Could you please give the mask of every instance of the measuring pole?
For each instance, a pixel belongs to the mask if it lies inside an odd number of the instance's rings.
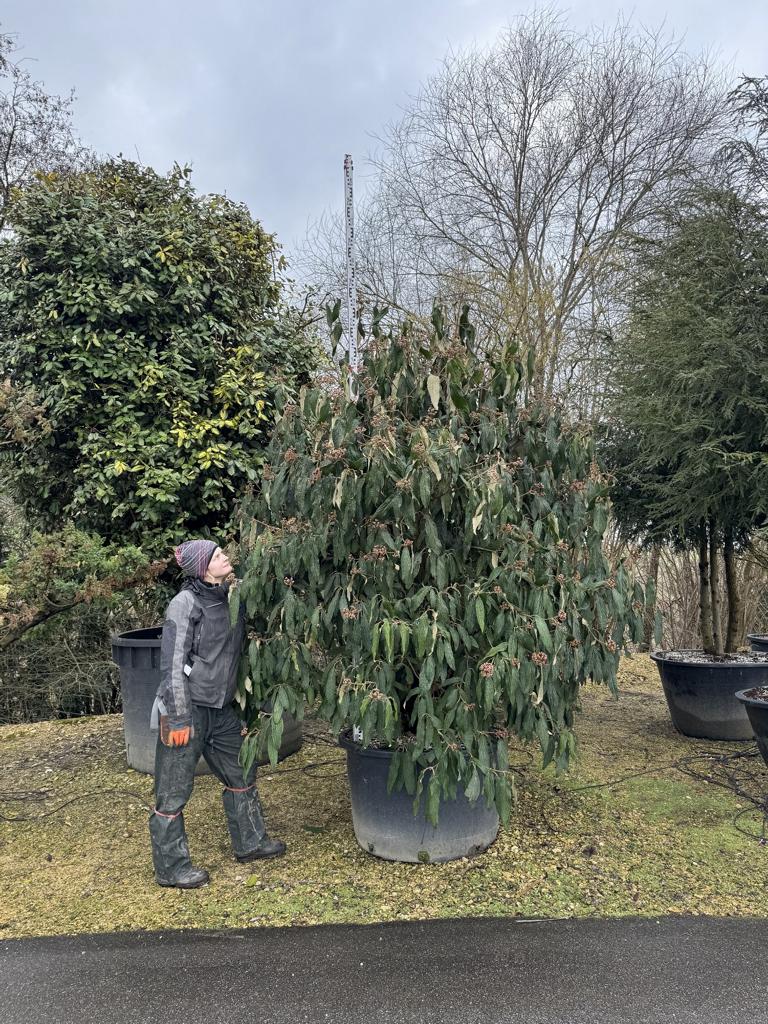
[[[353,376],[358,370],[358,353],[356,308],[357,304],[355,273],[354,214],[353,179],[353,164],[352,155],[346,154],[344,161],[346,241],[347,317],[347,330],[349,363]]]

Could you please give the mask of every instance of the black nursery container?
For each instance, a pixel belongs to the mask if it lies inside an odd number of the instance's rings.
[[[736,697],[745,707],[757,745],[767,766],[768,764],[768,699],[759,699],[750,694],[750,690],[742,690],[736,693]]]
[[[750,642],[751,650],[755,652],[759,652],[768,653],[768,635],[753,634],[749,634],[747,638]]]
[[[691,660],[667,657],[669,652],[660,651],[650,655],[657,665],[673,723],[679,732],[689,737],[728,741],[752,740],[752,728],[746,712],[736,696],[739,690],[768,684],[768,660],[751,662],[732,660],[700,662],[692,659],[702,651],[681,651],[673,653],[692,656]]]
[[[124,733],[128,766],[138,771],[153,775],[157,732],[150,730],[151,711],[160,682],[160,654],[162,626],[157,626],[129,631],[112,637],[112,659],[119,669],[123,709]],[[278,756],[280,761],[300,749],[303,741],[301,723],[285,714],[283,738]],[[204,774],[210,771],[201,757],[195,774]],[[264,757],[258,764],[268,764],[268,758]]]
[[[457,788],[457,799],[441,801],[437,828],[426,821],[424,795],[417,814],[413,814],[413,798],[404,790],[387,793],[387,782],[393,752],[389,750],[364,748],[352,740],[349,734],[342,734],[338,740],[347,753],[347,770],[350,792],[353,827],[357,841],[364,850],[382,859],[415,863],[433,863],[474,856],[486,850],[497,837],[500,822],[495,807],[488,808],[483,796],[471,803],[466,797],[461,786]]]

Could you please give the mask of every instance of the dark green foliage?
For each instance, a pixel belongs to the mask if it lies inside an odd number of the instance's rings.
[[[110,161],[84,173],[45,174],[15,196],[8,215],[14,234],[0,245],[0,355],[12,386],[24,394],[37,394],[47,429],[6,441],[5,460],[12,487],[35,523],[50,531],[67,519],[107,539],[141,543],[149,553],[163,553],[184,534],[227,530],[237,495],[255,476],[267,438],[275,380],[302,381],[315,362],[314,347],[285,318],[275,271],[283,266],[274,241],[243,207],[219,196],[196,196],[187,169],[175,168],[166,178],[127,161]]]
[[[643,594],[621,565],[612,570],[600,545],[608,517],[607,484],[594,460],[591,439],[569,427],[557,411],[517,404],[524,370],[512,346],[494,366],[467,351],[472,328],[463,316],[458,337],[451,336],[436,310],[431,338],[409,332],[382,337],[376,329],[366,351],[356,399],[351,380],[303,391],[299,403],[284,405],[269,452],[260,497],[246,515],[242,540],[243,582],[233,593],[233,610],[244,601],[251,628],[241,699],[254,730],[266,722],[273,756],[280,741],[282,710],[301,715],[304,702],[317,702],[335,732],[358,725],[364,742],[397,748],[389,784],[418,795],[426,785],[427,814],[435,822],[440,799],[454,796],[459,780],[471,799],[483,794],[506,819],[512,797],[507,762],[507,733],[538,740],[545,758],[564,768],[574,747],[572,724],[580,684],[589,677],[612,685],[628,628],[641,641]],[[274,704],[271,718],[258,710],[267,699]]]
[[[738,551],[768,519],[768,254],[768,221],[761,210],[731,191],[709,190],[693,194],[662,241],[648,243],[631,300],[631,316],[627,332],[617,341],[613,359],[611,419],[601,451],[616,478],[612,493],[615,512],[624,535],[635,539],[670,541],[687,548],[710,544],[713,551]],[[731,645],[739,638],[729,629]]]
[[[8,557],[0,568],[0,650],[9,647],[33,628],[62,613],[82,605],[110,605],[115,595],[127,590],[156,587],[156,580],[166,567],[166,561],[150,562],[143,550],[129,545],[108,545],[98,536],[87,534],[69,525],[54,534],[33,533],[28,543]]]
[[[634,293],[630,328],[617,347],[614,376],[617,443],[624,446],[622,485],[643,482],[646,516],[655,529],[688,534],[703,518],[713,514],[737,534],[746,535],[768,512],[768,496],[764,438],[768,435],[768,349],[765,338],[768,327],[768,226],[760,214],[733,194],[710,194],[693,206],[666,241],[650,246]],[[618,512],[624,507],[626,496],[617,491],[615,498]]]
[[[611,492],[616,519],[626,539],[656,541],[697,550],[700,580],[700,624],[703,649],[719,655],[739,645],[739,601],[733,558],[768,521],[768,218],[762,209],[728,189],[709,188],[692,194],[663,241],[648,243],[631,300],[629,329],[614,345],[610,418],[600,443],[600,452],[615,478]],[[726,576],[728,622],[719,623],[717,607],[711,607],[709,589],[716,591],[721,552]]]

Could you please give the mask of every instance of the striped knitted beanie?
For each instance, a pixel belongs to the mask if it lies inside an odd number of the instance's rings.
[[[218,546],[214,541],[201,539],[194,539],[183,543],[176,547],[174,551],[177,562],[186,576],[204,578],[211,559]]]

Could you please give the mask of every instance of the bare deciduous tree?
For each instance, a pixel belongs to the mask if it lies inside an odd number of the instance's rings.
[[[83,162],[88,155],[77,139],[72,126],[73,96],[63,97],[47,93],[41,83],[33,79],[23,59],[19,59],[15,41],[11,35],[0,33],[0,231],[5,227],[7,204],[13,189],[25,183],[37,171],[61,170]]]
[[[579,404],[586,415],[600,375],[601,340],[610,330],[614,307],[621,300],[615,284],[625,265],[624,241],[634,232],[651,230],[658,210],[670,204],[711,155],[727,117],[724,81],[705,57],[690,57],[662,34],[635,29],[620,21],[614,28],[578,33],[550,8],[520,18],[487,50],[451,53],[381,140],[378,184],[364,210],[360,230],[361,280],[372,295],[411,308],[436,297],[449,304],[470,299],[488,341],[513,334],[536,351],[535,393],[546,397],[558,390],[587,390]],[[331,234],[320,229],[306,247],[320,255],[319,239]],[[328,250],[318,262],[328,267]]]
[[[518,292],[518,320],[508,326],[537,350],[537,386],[541,394],[552,395],[565,348],[573,359],[583,354],[573,347],[577,325],[592,320],[596,284],[620,257],[621,243],[630,231],[647,230],[660,206],[672,203],[711,150],[711,143],[725,116],[722,82],[705,59],[692,59],[658,33],[631,30],[626,24],[581,35],[569,29],[558,15],[546,10],[518,20],[489,51],[452,55],[388,133],[381,169],[387,189],[419,241],[421,255],[440,277],[462,258],[479,277],[503,274]]]

